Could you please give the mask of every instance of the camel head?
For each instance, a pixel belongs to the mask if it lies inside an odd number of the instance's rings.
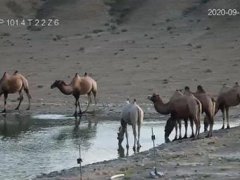
[[[0,78],[0,83],[6,78],[7,74],[7,72],[4,72],[4,73],[1,79]]]
[[[148,96],[148,99],[154,103],[160,100],[160,96],[157,94],[153,93],[153,95],[152,96]]]
[[[7,72],[4,72],[4,73],[1,79],[0,80],[0,98],[1,96],[3,92],[2,93],[3,89],[2,91],[2,85],[3,83],[6,79],[8,75]]]
[[[63,81],[59,80],[57,80],[51,85],[51,89],[52,89],[59,86],[61,84],[62,84]]]
[[[172,131],[175,126],[176,121],[171,117],[167,120],[165,127],[165,141],[168,142],[169,142],[169,135],[170,135]]]
[[[120,146],[124,138],[124,128],[123,130],[122,126],[119,127],[119,132],[117,133],[118,137],[117,136],[118,142],[118,143]]]

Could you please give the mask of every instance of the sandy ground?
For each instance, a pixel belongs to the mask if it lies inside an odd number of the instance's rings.
[[[240,30],[239,16],[222,16],[208,17],[208,8],[233,8],[240,9],[240,3],[234,0],[224,1],[226,0],[208,1],[196,0],[191,2],[187,0],[149,0],[136,3],[136,8],[132,9],[122,20],[120,24],[116,23],[116,18],[109,15],[109,7],[104,4],[102,0],[85,0],[57,1],[53,0],[42,2],[31,0],[22,0],[14,4],[6,4],[8,0],[2,0],[0,4],[0,18],[6,19],[23,17],[28,18],[39,12],[37,16],[41,18],[56,18],[60,20],[60,26],[45,27],[39,31],[28,31],[26,26],[10,27],[5,24],[0,26],[0,75],[6,71],[11,73],[17,70],[28,78],[32,97],[32,108],[29,114],[44,113],[73,113],[74,101],[72,97],[62,95],[58,90],[51,90],[50,86],[54,80],[59,79],[69,82],[76,72],[83,74],[87,72],[98,81],[98,111],[104,110],[106,115],[118,108],[118,104],[124,102],[127,97],[136,98],[139,104],[146,105],[145,111],[154,111],[146,97],[154,92],[159,93],[166,102],[175,90],[188,85],[194,90],[199,83],[208,91],[216,95],[224,82],[230,86],[239,79],[240,51]],[[210,171],[206,172],[208,168],[217,173],[215,177],[231,169],[235,171],[236,160],[229,160],[230,167],[220,167],[222,161],[229,161],[224,157],[219,160],[219,170],[209,164],[218,162],[218,158],[208,157],[209,151],[218,152],[223,148],[228,150],[234,141],[231,137],[237,134],[237,128],[229,132],[226,136],[220,137],[223,132],[219,132],[219,137],[191,142],[173,143],[166,147],[166,151],[174,147],[184,147],[189,149],[188,156],[196,158],[196,167],[201,168],[196,170],[192,164],[188,164],[184,153],[175,156],[178,152],[169,152],[165,163],[160,161],[161,167],[164,163],[170,178],[175,176],[173,172],[180,174],[177,178],[181,178],[181,173],[195,178],[194,174],[205,174],[207,178],[211,178]],[[132,163],[128,171],[136,178],[143,167],[137,163]],[[17,104],[16,99],[18,95],[9,95],[8,109],[13,109]],[[135,156],[126,160],[117,160],[121,165],[127,161],[134,162]],[[25,113],[26,98],[20,110]],[[226,138],[225,146],[218,140]],[[202,158],[201,151],[205,152],[206,159]],[[190,174],[180,169],[191,170]],[[82,97],[82,104],[86,101],[86,97]],[[1,96],[0,107],[2,108],[3,102]],[[177,164],[185,163],[184,166],[177,166]],[[131,166],[139,167],[132,170]],[[180,157],[180,162],[174,162]],[[98,176],[104,176],[101,171]],[[233,151],[238,146],[234,145]],[[191,149],[196,144],[196,148]],[[142,173],[146,173],[144,168]]]
[[[233,17],[226,16],[222,17],[207,17],[207,9],[212,7],[240,7],[239,3],[230,0],[227,4],[224,0],[204,4],[199,1],[190,2],[186,0],[179,1],[149,0],[140,5],[127,16],[122,24],[118,25],[112,22],[112,18],[108,13],[108,7],[103,4],[101,0],[79,0],[67,3],[53,4],[54,8],[46,18],[58,17],[61,25],[56,27],[46,27],[39,31],[29,31],[25,26],[11,27],[1,24],[0,35],[0,48],[1,52],[0,69],[0,74],[6,71],[11,73],[17,69],[28,78],[33,99],[33,112],[41,108],[48,110],[44,105],[56,105],[61,104],[64,109],[73,108],[73,98],[63,95],[56,90],[51,90],[50,86],[54,80],[59,79],[69,82],[76,72],[83,74],[87,72],[97,80],[99,88],[98,95],[99,103],[121,103],[128,97],[137,99],[139,103],[149,103],[146,96],[155,92],[159,93],[166,100],[170,97],[175,89],[183,88],[186,84],[194,90],[199,83],[212,93],[218,93],[223,83],[231,85],[239,79],[239,47],[240,43],[239,34],[239,16]],[[0,16],[4,18],[16,18],[11,11],[7,13],[3,5]],[[9,97],[16,100],[15,95]],[[62,112],[63,108],[55,111]],[[10,109],[13,107],[9,103]]]

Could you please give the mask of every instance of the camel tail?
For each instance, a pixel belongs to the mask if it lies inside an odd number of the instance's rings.
[[[212,114],[212,118],[215,114],[216,108],[216,102],[214,101],[212,101],[213,105]]]
[[[21,76],[23,82],[23,86],[24,90],[29,98],[31,99],[32,98],[29,91],[29,85],[27,79],[25,77]]]
[[[142,109],[138,106],[138,123],[141,127],[141,125],[143,122],[144,114]]]
[[[202,111],[202,105],[200,101],[198,100],[197,99],[198,108],[199,106],[198,111],[199,111],[197,115],[199,120],[199,124],[200,122]]]
[[[93,91],[97,92],[98,86],[97,88],[97,83],[94,79],[93,81],[93,85],[92,83],[93,89]]]
[[[214,115],[216,115],[219,109],[219,105],[218,101],[214,101],[215,106],[214,111]]]

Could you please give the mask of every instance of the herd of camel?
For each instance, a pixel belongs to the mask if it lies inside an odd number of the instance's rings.
[[[148,97],[148,98],[153,104],[157,112],[165,115],[170,114],[165,127],[165,138],[167,142],[168,138],[174,127],[176,132],[175,139],[187,138],[187,132],[188,122],[189,120],[192,132],[191,137],[199,137],[201,113],[205,113],[204,124],[204,131],[207,131],[209,125],[209,130],[207,136],[208,137],[212,136],[213,127],[215,114],[220,110],[221,110],[223,118],[223,124],[222,129],[225,129],[225,118],[227,121],[227,128],[230,128],[229,121],[229,108],[240,104],[240,87],[237,82],[231,87],[223,86],[218,95],[215,97],[209,93],[207,93],[201,85],[197,86],[197,92],[192,92],[189,87],[185,87],[184,91],[182,90],[176,90],[172,97],[171,97],[167,103],[164,103],[159,95],[154,93],[153,95]],[[66,83],[62,80],[57,80],[51,85],[51,89],[58,88],[64,95],[73,95],[75,99],[75,111],[74,115],[78,115],[78,107],[79,109],[79,114],[83,114],[87,110],[92,100],[90,95],[93,95],[96,104],[97,86],[97,82],[86,73],[81,77],[77,72],[69,84]],[[139,138],[140,140],[140,130],[144,114],[141,108],[135,101],[131,102],[127,101],[127,105],[123,109],[121,117],[121,126],[119,129],[118,136],[119,144],[121,144],[125,133],[127,142],[127,147],[129,147],[128,143],[127,124],[131,125],[133,129],[134,139],[134,147],[140,147]],[[17,71],[12,74],[5,72],[0,81],[0,96],[4,94],[4,108],[2,112],[5,113],[8,94],[19,93],[19,103],[15,110],[18,110],[23,100],[23,91],[25,92],[28,98],[28,109],[30,109],[30,102],[31,96],[29,92],[29,87],[27,79]],[[79,100],[81,95],[88,95],[88,102],[86,110],[82,112]],[[181,120],[184,120],[185,130],[185,134],[183,138],[181,134]],[[194,131],[194,123],[195,125],[195,134]],[[178,134],[178,126],[179,128],[179,137]]]
[[[240,102],[240,87],[237,82],[231,87],[223,86],[219,93],[216,97],[206,92],[202,86],[198,84],[196,92],[192,92],[188,86],[185,87],[184,90],[176,90],[172,97],[171,97],[167,103],[164,103],[160,96],[154,93],[152,96],[148,96],[148,98],[153,104],[156,111],[161,114],[166,115],[171,114],[165,126],[165,141],[168,142],[169,140],[169,136],[175,126],[176,134],[174,140],[185,138],[187,138],[188,121],[190,121],[191,128],[192,132],[191,137],[194,138],[198,138],[200,131],[200,124],[201,114],[204,113],[205,114],[204,121],[204,129],[205,133],[210,125],[208,133],[206,137],[211,137],[212,135],[214,121],[214,117],[219,110],[221,110],[223,118],[223,122],[222,129],[226,128],[225,127],[225,121],[227,118],[227,128],[230,129],[229,118],[229,108],[233,106],[237,106]],[[133,129],[134,140],[134,144],[133,149],[135,150],[137,144],[138,150],[141,146],[139,142],[140,138],[140,131],[141,125],[143,121],[143,112],[140,106],[137,104],[135,99],[131,104],[128,100],[126,105],[123,109],[121,119],[121,126],[119,129],[118,136],[119,144],[121,144],[125,133],[127,141],[127,148],[129,147],[128,140],[127,128],[127,124],[131,125]],[[181,120],[184,120],[185,128],[185,134],[182,138],[181,132]],[[194,134],[194,123],[196,132]],[[179,138],[178,135],[178,125],[179,127]],[[136,130],[138,126],[138,133]]]
[[[90,77],[86,72],[82,78],[77,72],[70,83],[71,84],[67,84],[62,80],[57,80],[51,85],[51,89],[56,88],[58,88],[63,94],[68,95],[73,95],[75,99],[75,111],[74,115],[77,115],[77,107],[79,107],[79,114],[80,114],[84,113],[81,111],[80,103],[79,101],[80,95],[84,95],[87,94],[88,96],[88,102],[87,109],[92,100],[91,99],[91,94],[93,94],[95,102],[96,104],[97,85],[96,81]],[[3,113],[7,112],[6,111],[6,106],[8,94],[19,93],[19,103],[15,110],[18,110],[22,102],[23,98],[23,92],[24,90],[28,98],[28,102],[29,102],[27,110],[31,109],[30,108],[30,102],[31,96],[29,92],[29,87],[27,79],[21,74],[17,71],[16,71],[12,74],[8,74],[6,71],[3,75],[3,76],[0,81],[0,97],[3,93],[4,97],[4,108],[2,112]]]

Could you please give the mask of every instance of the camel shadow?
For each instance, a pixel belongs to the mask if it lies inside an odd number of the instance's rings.
[[[14,138],[16,137],[23,132],[24,132],[28,131],[32,124],[33,123],[30,117],[31,116],[22,116],[19,114],[2,114],[3,119],[2,117],[0,120],[0,135],[2,135],[4,139],[5,138],[9,137]]]
[[[119,159],[120,158],[128,157],[129,155],[129,147],[125,147],[127,148],[125,150],[121,144],[118,144],[118,149],[117,150]],[[134,155],[136,153],[137,153],[141,152],[140,151],[141,146],[140,148],[139,146],[138,148],[133,148]]]
[[[79,145],[80,144],[87,149],[89,149],[91,145],[90,140],[96,137],[97,127],[98,121],[90,118],[86,118],[88,117],[86,115],[84,120],[83,116],[81,116],[77,117],[76,115],[75,120],[75,125],[72,131],[72,137],[71,137],[73,141],[77,148]],[[86,120],[87,122],[87,127],[86,124]]]
[[[118,151],[117,149],[118,153],[118,157],[121,158],[128,157],[129,155],[129,148],[126,148],[126,152],[125,154],[125,150],[121,144],[118,145]]]

